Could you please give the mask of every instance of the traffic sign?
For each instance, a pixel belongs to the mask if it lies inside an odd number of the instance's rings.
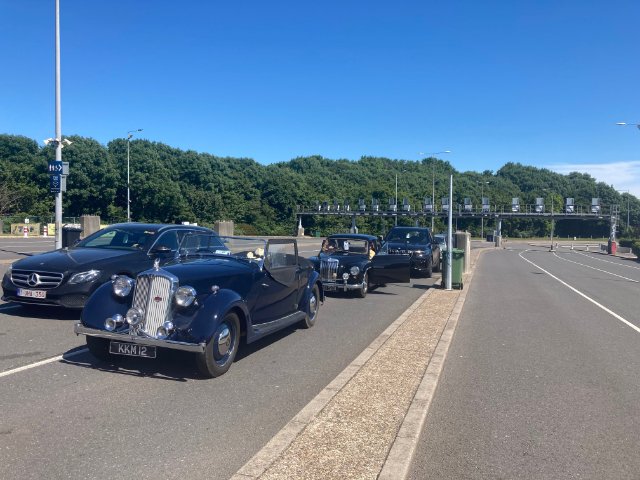
[[[50,193],[60,193],[61,189],[61,175],[57,174],[53,174],[51,175],[50,176]]]
[[[55,160],[57,161],[49,161],[48,164],[48,173],[52,175],[57,175],[62,174],[63,170],[63,161],[59,161]]]

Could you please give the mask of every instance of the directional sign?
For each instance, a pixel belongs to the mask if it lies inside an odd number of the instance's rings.
[[[61,179],[62,181],[61,175],[57,174],[52,174],[50,177],[50,193],[60,193],[61,189]]]
[[[62,174],[63,170],[63,162],[61,161],[49,161],[48,164],[48,173],[52,175],[57,175]]]

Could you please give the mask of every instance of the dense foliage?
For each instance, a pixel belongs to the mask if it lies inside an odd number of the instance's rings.
[[[424,198],[431,198],[434,186],[436,203],[448,195],[449,175],[454,174],[454,205],[463,204],[465,197],[470,197],[477,208],[482,194],[490,199],[492,210],[510,211],[511,198],[518,197],[523,208],[530,208],[538,197],[545,197],[546,211],[558,211],[565,197],[572,197],[581,210],[587,212],[593,197],[600,197],[605,214],[614,205],[618,205],[621,222],[626,229],[626,211],[631,225],[640,224],[640,203],[636,197],[619,193],[612,187],[581,173],[561,175],[549,170],[509,163],[496,172],[457,172],[450,163],[433,157],[417,161],[364,157],[357,161],[326,159],[320,156],[302,157],[285,162],[263,165],[246,158],[223,158],[208,154],[181,150],[159,143],[136,139],[130,142],[130,181],[132,218],[136,221],[169,222],[188,221],[211,226],[216,220],[234,220],[238,234],[294,234],[299,209],[312,210],[318,201],[350,203],[352,209],[357,208],[359,198],[365,199],[369,208],[372,198],[378,199],[382,209],[395,197],[396,176],[399,204],[406,196],[414,208],[420,209]],[[127,181],[127,140],[118,138],[105,146],[90,138],[71,136],[72,145],[63,149],[63,159],[71,164],[63,207],[65,217],[78,217],[84,214],[99,214],[105,222],[125,221],[126,215]],[[0,135],[0,215],[52,217],[54,208],[54,195],[49,193],[48,161],[56,158],[53,147],[40,147],[35,141],[22,136]],[[556,223],[556,234],[562,236],[608,237],[610,226],[607,221],[591,222],[567,220]],[[503,221],[503,233],[509,236],[549,236],[551,222],[543,220],[515,219]],[[302,223],[308,232],[325,234],[346,229],[352,224],[348,217],[305,216]],[[392,224],[390,219],[358,218],[358,226],[362,232],[383,233]],[[480,235],[480,220],[476,219],[458,219],[457,227]],[[493,219],[484,224],[485,233],[496,226]],[[442,221],[436,220],[436,230],[444,229]],[[637,236],[637,232],[628,229],[624,234]]]

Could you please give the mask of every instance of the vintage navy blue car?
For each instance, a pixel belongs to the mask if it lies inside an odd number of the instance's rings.
[[[325,239],[318,256],[310,258],[319,274],[325,291],[353,291],[357,296],[364,298],[372,285],[382,285],[388,283],[405,283],[410,282],[409,255],[388,255],[383,250],[380,242],[376,236],[360,234],[334,234]]]
[[[5,274],[2,282],[3,300],[16,302],[25,306],[38,305],[59,306],[72,309],[81,309],[89,297],[99,286],[108,281],[115,274],[124,274],[132,276],[151,267],[157,258],[162,264],[173,259],[184,236],[190,232],[214,233],[211,229],[195,226],[160,224],[126,223],[109,226],[87,237],[73,246],[23,258],[13,263]]]
[[[298,256],[296,240],[264,240],[193,234],[185,237],[179,249],[179,258],[161,268],[157,263],[152,269],[142,272],[135,278],[118,274],[108,283],[99,288],[86,304],[79,323],[75,327],[76,334],[85,334],[89,351],[97,358],[108,361],[112,354],[155,358],[157,347],[195,352],[197,366],[205,376],[216,377],[226,372],[232,363],[243,337],[248,344],[266,335],[296,323],[305,328],[311,328],[316,321],[323,296],[322,286],[311,262]]]
[[[415,275],[423,274],[427,277],[431,277],[434,270],[439,272],[441,263],[441,255],[440,244],[432,238],[430,230],[424,227],[400,227],[396,226],[391,229],[386,236],[383,248],[390,254],[409,254],[411,257],[411,273]]]

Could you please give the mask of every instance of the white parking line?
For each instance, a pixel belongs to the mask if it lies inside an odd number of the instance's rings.
[[[0,372],[0,378],[24,371],[51,363],[57,362],[67,358],[73,357],[84,353],[88,352],[88,348],[85,348],[66,354],[61,355],[40,361],[27,365],[3,372]]]
[[[574,250],[574,254],[575,253],[586,256],[591,259],[599,261],[613,264],[619,266],[640,270],[640,267],[635,266],[622,263],[615,262],[608,260],[606,260],[592,256],[582,252]]]
[[[584,267],[589,268],[617,277],[636,283],[640,283],[640,281],[639,281],[610,272],[594,267],[567,259],[563,258],[559,256],[554,252],[554,256],[564,261],[570,262]]]
[[[531,250],[525,250],[518,255],[524,260],[543,272],[584,298],[615,318],[622,322],[640,334],[640,328],[635,325],[601,304],[596,301],[567,283],[557,277],[538,265],[523,256],[523,254]]]

